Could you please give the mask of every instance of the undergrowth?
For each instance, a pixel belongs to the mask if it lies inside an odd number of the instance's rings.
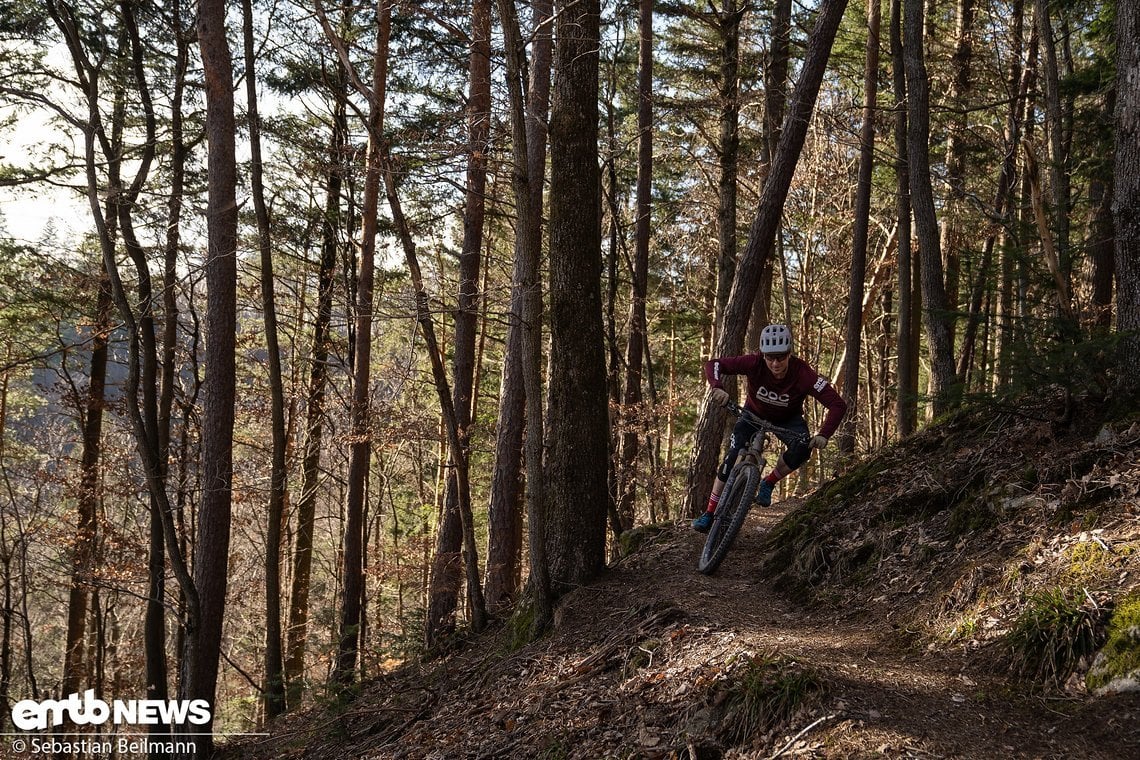
[[[1092,654],[1096,650],[1099,609],[1088,602],[1083,590],[1054,588],[1033,593],[1006,638],[1011,657],[1010,670],[1019,680],[1039,686],[1060,686],[1076,669],[1081,659]]]
[[[752,656],[731,679],[726,700],[726,713],[722,725],[725,739],[732,745],[743,745],[785,723],[803,707],[823,693],[824,685],[818,676],[798,663],[773,654]]]

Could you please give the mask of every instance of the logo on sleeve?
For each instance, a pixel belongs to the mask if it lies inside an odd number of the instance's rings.
[[[823,377],[819,376],[814,384],[814,390],[818,392],[822,392],[828,385],[828,381]]]

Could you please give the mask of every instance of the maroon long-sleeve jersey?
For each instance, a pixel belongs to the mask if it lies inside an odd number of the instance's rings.
[[[818,434],[830,438],[837,429],[847,409],[846,403],[825,378],[806,362],[793,355],[789,360],[788,371],[782,380],[775,378],[760,353],[740,356],[732,356],[709,360],[704,363],[705,376],[711,386],[723,389],[722,378],[728,375],[744,375],[747,380],[747,394],[746,407],[763,419],[778,424],[802,415],[804,399],[808,396],[815,398],[828,410]]]

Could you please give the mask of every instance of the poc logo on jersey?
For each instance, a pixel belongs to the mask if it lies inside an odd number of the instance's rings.
[[[790,402],[790,397],[787,393],[783,394],[768,390],[766,387],[761,386],[756,392],[755,396],[761,402],[776,406],[788,406]]]
[[[821,392],[827,387],[828,381],[824,377],[819,376],[813,386],[817,392]]]

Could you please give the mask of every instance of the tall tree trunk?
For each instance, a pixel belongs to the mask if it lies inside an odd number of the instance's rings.
[[[511,317],[508,328],[508,353],[515,353],[516,362],[504,361],[504,370],[516,373],[509,390],[523,395],[518,409],[526,408],[526,489],[531,593],[534,607],[532,634],[536,636],[549,626],[553,616],[549,570],[546,559],[543,469],[544,456],[541,337],[542,333],[541,244],[543,183],[552,50],[553,3],[544,0],[534,5],[535,42],[528,95],[524,97],[525,50],[518,22],[516,4],[511,0],[497,0],[503,28],[514,167],[512,185],[517,211],[514,274],[512,284]],[[518,462],[518,447],[500,431],[495,450],[508,448],[513,462]],[[500,408],[500,421],[509,402],[504,393]],[[515,504],[504,504],[503,509],[515,510]],[[515,466],[513,484],[517,484],[518,470]]]
[[[264,563],[266,610],[266,633],[264,655],[264,682],[262,696],[266,718],[271,720],[285,711],[285,699],[282,644],[281,595],[281,539],[287,490],[286,449],[286,431],[283,382],[274,291],[273,256],[269,213],[265,202],[254,46],[252,0],[242,0],[244,56],[248,122],[251,156],[251,191],[257,225],[261,272],[261,296],[268,365],[271,416],[270,421],[272,444]]]
[[[529,83],[523,81],[525,52],[508,44],[507,61],[512,128],[515,169],[513,182],[518,216],[506,348],[504,356],[489,515],[489,538],[486,594],[489,608],[503,607],[518,594],[521,573],[522,519],[522,465],[523,431],[527,416],[524,358],[524,331],[532,326],[540,337],[542,324],[532,324],[523,315],[530,294],[525,283],[534,283],[540,257],[546,146],[546,126],[549,103],[553,37],[551,32],[553,4],[548,0],[533,3],[533,49]],[[521,43],[515,3],[499,0],[500,18],[511,19],[512,33]],[[538,469],[541,474],[541,435],[537,435]],[[541,353],[537,354],[537,372],[541,372]],[[535,397],[541,399],[541,381]],[[537,405],[541,422],[542,404]],[[537,489],[541,482],[536,480],[532,486]],[[541,305],[541,291],[536,295]],[[537,316],[541,322],[541,306]]]
[[[960,220],[966,195],[966,107],[971,87],[972,37],[975,15],[974,0],[957,0],[957,26],[955,32],[955,45],[951,63],[953,74],[948,102],[956,111],[950,121],[946,143],[946,181],[948,186],[942,225],[940,245],[944,260],[947,300],[950,309],[958,311],[960,302],[962,255],[961,224]],[[952,321],[950,325],[952,346],[957,325]]]
[[[345,510],[343,549],[343,576],[338,653],[332,677],[337,686],[344,687],[354,682],[358,655],[363,587],[363,522],[365,493],[371,453],[371,441],[369,427],[369,394],[375,251],[383,161],[383,128],[392,4],[390,0],[377,0],[378,20],[373,65],[373,82],[370,90],[357,83],[369,98],[368,133],[368,152],[363,203],[359,272],[357,280],[354,351],[353,392],[351,408],[352,439]]]
[[[912,281],[912,235],[907,144],[907,119],[905,61],[902,40],[902,0],[890,0],[890,40],[894,102],[894,127],[896,199],[899,306],[897,341],[898,364],[897,377],[896,422],[899,436],[904,437],[913,433],[917,426],[917,352],[914,348],[913,333],[914,315],[918,307],[913,296],[916,284]]]
[[[1120,378],[1127,389],[1134,390],[1140,385],[1140,8],[1134,3],[1121,2],[1117,6],[1116,37],[1117,50],[1116,121],[1116,150],[1114,163],[1115,191],[1112,204],[1116,236],[1117,310],[1116,319],[1117,330],[1125,336],[1122,345]]]
[[[766,181],[725,313],[724,327],[714,353],[718,356],[737,354],[742,350],[751,314],[751,307],[765,262],[771,250],[790,185],[805,139],[831,49],[848,0],[823,0],[815,26],[811,33],[801,75],[792,97],[770,173]],[[685,512],[693,515],[704,506],[715,469],[723,427],[723,411],[704,403],[699,416],[685,497]]]
[[[600,8],[598,0],[564,1],[556,5],[555,79],[549,133],[551,152],[550,219],[550,349],[547,446],[544,474],[548,557],[554,591],[561,592],[596,576],[605,565],[605,522],[608,499],[608,415],[600,279],[600,180],[597,159]]]
[[[1072,266],[1070,246],[1070,173],[1068,167],[1068,151],[1065,136],[1066,132],[1061,93],[1060,71],[1048,0],[1035,0],[1035,12],[1041,48],[1045,99],[1045,121],[1049,144],[1049,169],[1051,196],[1051,233],[1056,250],[1059,288],[1063,301],[1060,305],[1059,317],[1062,324],[1061,335],[1069,339],[1075,338],[1078,328],[1071,302],[1072,284]]]
[[[719,32],[721,40],[720,75],[718,84],[719,116],[718,158],[719,168],[717,200],[717,222],[718,244],[713,320],[713,346],[723,320],[723,314],[730,292],[737,265],[738,243],[737,217],[740,99],[739,95],[740,25],[745,10],[739,8],[736,0],[726,0],[719,16]]]
[[[79,491],[76,501],[78,517],[72,556],[72,572],[69,595],[63,676],[61,687],[61,697],[80,692],[88,677],[88,665],[85,659],[88,609],[95,555],[97,519],[97,513],[100,502],[100,474],[101,441],[110,322],[111,297],[110,284],[104,270],[99,281],[96,299],[88,390],[82,422],[82,446]]]
[[[310,372],[306,400],[306,416],[302,460],[302,480],[295,533],[289,619],[286,633],[285,676],[288,683],[286,701],[291,710],[297,707],[303,694],[316,506],[319,491],[321,450],[323,439],[333,298],[337,268],[341,213],[340,207],[347,134],[346,105],[342,68],[338,67],[334,78],[332,131],[329,145],[320,260],[317,273],[318,289],[315,323],[313,329]]]
[[[954,361],[951,329],[953,318],[944,285],[938,226],[932,189],[929,153],[929,85],[923,47],[923,0],[905,0],[904,50],[908,104],[908,151],[911,198],[921,261],[923,307],[930,353],[933,390],[933,410],[936,417],[956,406],[956,369]]]
[[[854,215],[852,259],[847,306],[842,391],[849,410],[844,420],[838,442],[839,451],[845,455],[851,455],[855,449],[858,415],[859,366],[863,322],[862,318],[874,156],[875,131],[874,118],[877,105],[881,15],[881,0],[868,0],[867,9],[868,26],[867,31],[863,118],[860,139],[860,156]]]
[[[489,146],[491,95],[490,68],[491,0],[473,0],[471,14],[471,46],[469,58],[469,88],[467,111],[469,141],[462,245],[459,257],[459,288],[453,354],[453,405],[462,445],[469,446],[478,314],[478,285],[485,212],[485,195]],[[442,519],[438,532],[428,597],[427,643],[432,646],[440,637],[453,629],[456,616],[461,566],[459,562],[463,534],[459,500],[458,467],[449,469]],[[470,453],[465,450],[462,455],[466,460]]]
[[[622,420],[623,424],[620,471],[624,482],[619,497],[618,512],[624,529],[634,526],[636,486],[639,481],[637,464],[640,447],[640,435],[645,417],[641,409],[644,354],[643,346],[647,338],[646,307],[652,208],[651,201],[653,161],[653,0],[639,0],[638,140],[638,157],[636,203],[635,248],[628,339],[626,353]]]
[[[189,635],[190,652],[186,682],[188,698],[215,702],[227,587],[231,513],[232,463],[235,394],[236,263],[238,215],[232,59],[225,28],[225,3],[221,0],[200,0],[198,30],[206,87],[206,132],[209,146],[207,226],[208,248],[206,263],[207,308],[205,318],[205,393],[203,403],[201,473],[203,490],[194,560],[194,582],[201,610]],[[208,732],[199,739],[197,757],[208,756],[212,750],[212,737]]]

